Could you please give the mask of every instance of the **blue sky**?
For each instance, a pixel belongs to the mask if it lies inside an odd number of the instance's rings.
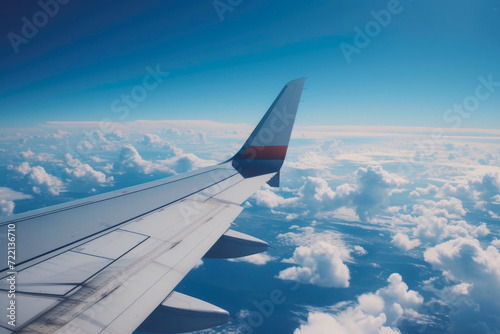
[[[270,242],[268,253],[231,261],[205,260],[180,283],[177,290],[227,309],[233,316],[228,324],[202,333],[245,333],[249,324],[254,333],[292,332],[296,334],[325,333],[490,333],[500,328],[500,112],[500,41],[499,4],[493,1],[401,1],[397,14],[348,60],[339,46],[356,45],[356,31],[373,25],[373,14],[395,7],[392,1],[243,1],[220,17],[211,1],[176,2],[172,1],[68,2],[24,44],[11,45],[12,33],[22,34],[23,20],[31,21],[41,10],[39,3],[10,1],[0,18],[0,114],[0,217],[8,216],[182,173],[223,161],[235,154],[286,82],[299,77],[308,77],[278,189],[262,188],[246,202],[234,228]],[[284,292],[287,300],[259,325],[251,325],[252,316],[275,288]],[[139,100],[124,102],[123,96],[146,92]],[[153,80],[151,71],[169,72]],[[103,130],[100,122],[113,127]]]
[[[389,24],[372,37],[370,43],[347,62],[339,46],[342,42],[354,45],[355,27],[364,30],[367,23],[374,20],[371,11],[379,12],[388,8],[389,1],[301,1],[244,1],[219,16],[212,1],[198,1],[187,3],[153,1],[109,3],[73,2],[60,6],[58,13],[49,19],[27,43],[17,45],[17,54],[7,36],[11,32],[21,36],[24,16],[31,22],[41,7],[35,2],[28,5],[10,1],[9,9],[0,23],[3,37],[0,55],[0,106],[2,127],[16,127],[54,121],[97,121],[108,118],[114,121],[131,121],[139,119],[204,119],[254,124],[285,82],[298,77],[308,77],[299,124],[358,125],[407,125],[449,127],[450,123],[443,121],[443,112],[473,94],[480,76],[492,75],[493,81],[500,81],[499,51],[500,7],[495,1],[401,1]],[[141,83],[147,72],[144,68],[157,66],[170,75],[122,120],[111,109],[112,102]],[[500,93],[492,93],[461,126],[466,127],[494,128],[498,126]]]

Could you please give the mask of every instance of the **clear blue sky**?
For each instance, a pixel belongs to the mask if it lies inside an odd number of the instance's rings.
[[[496,1],[418,1],[400,0],[400,13],[392,15],[391,22],[372,38],[370,43],[347,62],[339,46],[343,42],[354,45],[355,27],[363,29],[373,18],[370,12],[386,9],[391,1],[281,1],[245,0],[224,14],[222,22],[211,1],[122,1],[118,2],[74,1],[61,5],[57,14],[50,18],[26,44],[20,43],[16,54],[7,35],[12,32],[21,36],[24,16],[32,23],[34,14],[41,10],[39,4],[8,0],[1,15],[0,76],[0,128],[21,126],[53,121],[121,120],[111,107],[113,101],[143,82],[147,67],[157,65],[171,74],[123,120],[148,119],[206,119],[218,121],[256,123],[286,81],[300,77],[308,77],[301,107],[299,123],[328,125],[386,125],[451,126],[443,120],[443,113],[454,103],[462,103],[467,96],[473,95],[480,75],[500,81],[500,4]],[[465,127],[497,128],[500,124],[500,87],[461,124]]]

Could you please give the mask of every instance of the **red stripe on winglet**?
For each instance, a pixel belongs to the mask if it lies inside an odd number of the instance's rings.
[[[240,159],[250,160],[254,159],[257,160],[284,160],[285,158],[288,146],[250,146],[245,152]]]

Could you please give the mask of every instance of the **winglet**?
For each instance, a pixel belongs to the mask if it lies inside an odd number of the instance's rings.
[[[279,171],[283,163],[285,158],[303,87],[306,78],[300,78],[287,83],[245,143],[232,159],[232,166],[241,174],[245,177],[251,177]]]

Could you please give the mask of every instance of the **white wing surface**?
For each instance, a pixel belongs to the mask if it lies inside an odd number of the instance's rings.
[[[242,210],[241,204],[265,183],[275,186],[279,185],[279,171],[283,163],[305,79],[296,79],[286,85],[240,151],[231,159],[218,165],[136,186],[55,206],[8,217],[0,221],[0,253],[3,259],[0,268],[0,306],[8,316],[0,318],[0,333],[175,333],[192,331],[216,326],[228,321],[228,313],[220,308],[174,291],[176,286],[201,258],[233,258],[258,253],[268,249],[265,242],[229,229],[232,222]]]

